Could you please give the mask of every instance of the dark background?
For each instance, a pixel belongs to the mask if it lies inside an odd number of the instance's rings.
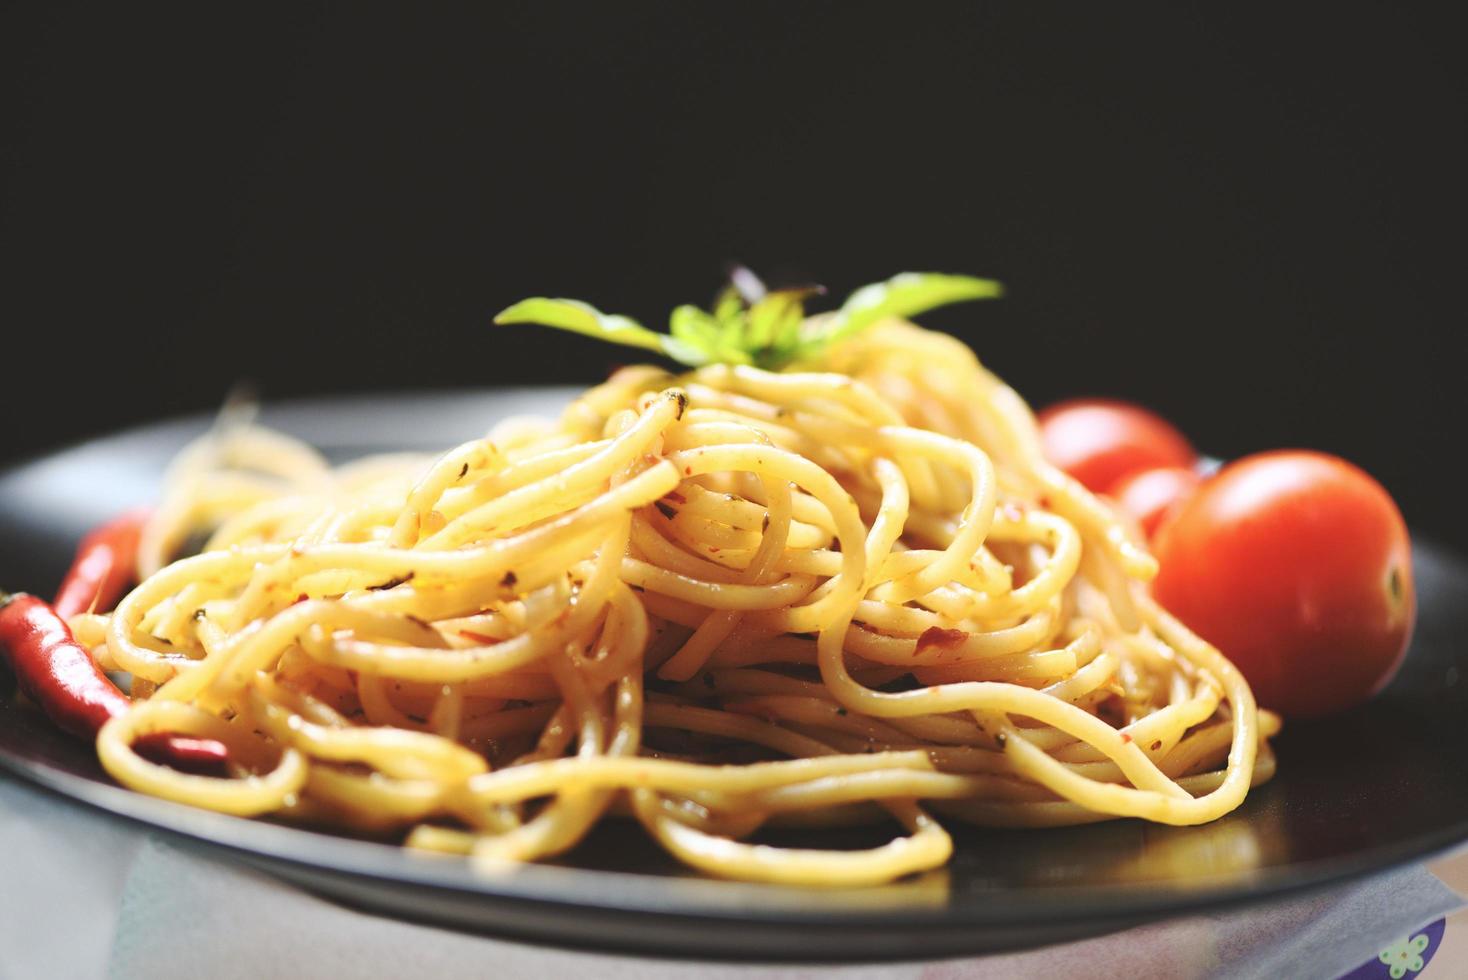
[[[34,5],[0,13],[0,353],[0,463],[121,426],[214,405],[235,380],[253,379],[269,398],[348,390],[595,380],[625,355],[590,341],[487,326],[494,311],[527,294],[575,295],[659,325],[674,303],[709,299],[728,259],[742,259],[774,280],[817,280],[843,292],[906,268],[965,271],[1004,279],[1009,299],[936,313],[924,322],[957,332],[1037,405],[1071,393],[1124,395],[1165,411],[1205,449],[1225,457],[1285,444],[1320,447],[1354,458],[1388,485],[1413,523],[1468,549],[1457,486],[1442,473],[1461,455],[1465,92],[1450,26],[1416,10],[1359,4],[1261,9],[1117,4],[499,4],[456,16],[409,7]]]

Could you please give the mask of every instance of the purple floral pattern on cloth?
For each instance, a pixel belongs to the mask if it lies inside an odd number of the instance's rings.
[[[1434,922],[1403,937],[1385,948],[1374,958],[1339,978],[1339,980],[1409,980],[1423,970],[1440,947],[1445,931],[1445,919],[1439,919]]]

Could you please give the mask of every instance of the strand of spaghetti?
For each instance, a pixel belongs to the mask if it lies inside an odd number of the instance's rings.
[[[735,583],[707,582],[684,576],[631,557],[622,559],[622,578],[628,584],[638,588],[657,592],[710,608],[749,610],[779,609],[804,599],[812,590],[813,580],[807,576],[792,576],[768,585],[750,585]]]
[[[1225,801],[1234,801],[1223,813],[1243,800],[1259,746],[1258,713],[1252,692],[1240,672],[1214,648],[1199,638],[1147,596],[1142,596],[1139,603],[1145,618],[1160,636],[1186,657],[1196,662],[1220,681],[1232,709],[1233,736],[1230,744],[1226,774],[1215,793]]]
[[[576,615],[549,629],[524,633],[498,643],[448,649],[437,632],[421,638],[418,644],[402,645],[358,639],[351,635],[332,633],[325,623],[310,622],[301,638],[303,649],[317,662],[345,669],[430,683],[454,684],[503,675],[525,667],[592,628],[592,624]],[[294,635],[290,621],[277,624],[288,612],[271,621],[269,640],[277,641],[287,634]],[[263,660],[271,655],[269,644],[264,640],[257,644]],[[576,612],[596,611],[592,605],[577,603]],[[243,667],[253,663],[241,657]]]
[[[629,556],[689,579],[724,584],[736,583],[739,575],[738,571],[689,553],[659,533],[645,513],[634,514]],[[793,569],[781,568],[789,573]]]
[[[1041,721],[1098,747],[1112,761],[1143,791],[1152,791],[1148,799],[1177,801],[1184,793],[1165,777],[1139,748],[1101,720],[1073,706],[1033,690],[995,682],[964,682],[899,693],[881,693],[862,687],[847,673],[837,632],[823,631],[818,641],[819,664],[823,680],[845,707],[880,717],[888,717],[974,710],[1019,714]]]
[[[600,526],[613,515],[648,505],[676,486],[678,477],[669,460],[661,460],[621,485],[606,492],[594,500],[551,521],[539,525],[515,537],[451,551],[395,549],[379,544],[329,544],[292,551],[284,545],[244,549],[230,554],[240,564],[287,558],[294,576],[334,568],[349,568],[390,578],[414,575],[414,585],[492,578],[496,580],[538,554],[567,539]],[[200,570],[190,567],[183,575],[197,574]],[[201,559],[216,557],[212,554],[196,556]]]
[[[98,734],[97,746],[100,761],[109,774],[121,784],[166,799],[241,816],[253,816],[277,810],[304,786],[309,771],[305,755],[291,748],[282,753],[277,766],[264,776],[251,775],[240,778],[218,778],[184,773],[143,759],[131,747],[140,737],[163,732],[215,739],[229,746],[233,757],[241,745],[241,733],[229,724],[197,708],[174,701],[151,701],[135,704],[132,709],[109,720]]]
[[[564,470],[604,450],[610,443],[610,439],[597,439],[561,447],[547,445],[548,440],[541,439],[534,454],[528,457],[498,443],[507,461],[503,467],[482,477],[470,487],[446,493],[438,508],[447,521],[458,517],[475,507],[503,496],[509,492]]]
[[[471,778],[467,790],[480,802],[513,802],[545,795],[566,786],[637,788],[676,792],[707,791],[741,793],[838,774],[893,768],[931,770],[931,764],[921,750],[863,755],[840,755],[738,765],[707,765],[644,757],[594,757],[558,759],[509,768]]]
[[[338,762],[353,762],[367,765],[392,777],[410,779],[425,778],[457,783],[485,770],[487,766],[480,756],[450,740],[429,733],[386,727],[361,727],[335,728],[317,725],[271,701],[255,685],[249,692],[252,715],[270,736],[280,743],[291,746],[312,757]]]
[[[613,790],[580,790],[580,799],[571,806],[542,812],[537,821],[553,813],[558,817],[553,821],[547,819],[537,839],[519,845],[505,838],[509,848],[495,840],[496,847],[476,847],[475,858],[493,862],[526,854],[541,856],[559,853],[575,844],[595,820],[602,815],[615,798]],[[606,752],[609,757],[634,757],[640,745],[641,723],[641,676],[634,673],[624,677],[617,682],[613,713],[614,734]],[[567,793],[562,793],[558,803],[565,799]]]
[[[762,491],[759,502],[729,494],[717,494],[688,479],[677,490],[678,501],[672,494],[667,500],[681,513],[723,523],[734,529],[764,533],[766,517],[770,514],[774,493],[787,498],[791,515],[791,547],[814,548],[829,540],[831,531],[818,525],[801,521],[794,517],[795,497],[788,486],[776,487],[764,481],[760,483]],[[675,451],[670,439],[666,448]],[[798,540],[805,540],[805,544],[794,544]]]
[[[1054,631],[1058,620],[1052,611],[1043,611],[1015,625],[988,632],[947,629],[940,618],[924,615],[919,611],[898,615],[907,620],[906,636],[895,636],[854,625],[847,628],[844,643],[845,649],[871,662],[910,667],[936,666],[1018,654],[1043,643]],[[795,628],[801,626],[817,627],[805,617],[798,618],[783,609],[752,615],[745,620],[752,626],[765,633],[811,632]],[[858,617],[877,621],[873,625],[891,625],[894,619],[865,602],[858,603]],[[930,630],[941,631],[924,643],[920,636]],[[808,662],[815,663],[813,647]]]
[[[873,849],[852,851],[822,851],[746,844],[701,832],[659,813],[650,792],[640,789],[632,795],[637,816],[662,845],[687,864],[712,874],[773,883],[853,887],[884,882],[904,875],[937,867],[947,862],[952,852],[952,840],[938,823],[909,802],[894,804],[911,835]]]
[[[520,862],[554,854],[574,843],[601,814],[610,800],[610,794],[576,785],[564,785],[557,789],[554,799],[529,821],[504,834],[482,836],[470,850],[477,866],[483,868],[507,862]],[[577,758],[600,758],[605,748],[605,721],[584,680],[572,665],[570,652],[563,651],[553,662],[553,672],[562,691],[564,705],[576,722],[577,736]]]
[[[650,727],[665,727],[742,740],[783,754],[791,758],[828,755],[833,751],[817,740],[760,719],[698,707],[660,703],[648,703],[645,709],[645,724]]]
[[[450,741],[459,742],[464,714],[465,694],[464,685],[444,685],[428,717],[428,727],[435,734]]]
[[[365,775],[355,774],[321,765],[311,765],[305,787],[306,794],[315,800],[329,805],[342,817],[353,817],[355,826],[388,828],[425,819],[441,810],[446,789],[443,783],[430,779],[387,779],[379,774]]]
[[[461,483],[472,475],[479,476],[482,472],[502,465],[503,458],[494,444],[486,439],[477,439],[462,444],[441,457],[413,487],[396,518],[387,541],[392,547],[405,548],[416,544],[423,529],[424,520],[447,489]]]
[[[1033,415],[1018,394],[978,363],[970,351],[960,356],[956,350],[962,345],[944,344],[945,355],[960,357],[972,366],[971,383],[977,389],[969,400],[971,405],[991,408],[988,445],[998,441],[1017,464],[1032,475],[1041,492],[1049,496],[1053,509],[1099,541],[1115,556],[1128,576],[1147,581],[1156,574],[1155,560],[1128,539],[1124,530],[1103,505],[1075,481],[1045,460]],[[902,329],[902,340],[934,337],[926,332]]]
[[[205,552],[221,551],[235,546],[256,544],[283,531],[299,532],[304,529],[303,515],[328,506],[326,497],[302,497],[297,494],[272,498],[242,509],[224,519],[208,538],[203,548]]]
[[[1072,581],[1081,559],[1083,541],[1073,525],[1056,515],[1029,510],[1016,514],[1000,510],[989,538],[995,541],[1040,545],[1049,551],[1049,558],[1022,586],[1000,593],[971,592],[964,596],[943,587],[936,587],[917,601],[939,610],[951,618],[999,619],[1030,614],[1054,599]],[[895,596],[878,588],[871,597],[880,601],[895,601]]]
[[[1156,752],[1149,747],[1155,742],[1163,743],[1159,749],[1176,743],[1185,731],[1208,720],[1215,714],[1220,700],[1218,692],[1206,687],[1198,696],[1163,707],[1121,729],[1123,735],[1150,752]],[[1080,762],[1099,761],[1103,756],[1093,747],[1083,742],[1052,751],[1053,757],[1066,762]]]
[[[1060,649],[1031,649],[1022,653],[928,667],[918,667],[913,672],[915,677],[924,684],[937,685],[972,680],[1044,680],[1054,677],[1069,677],[1100,653],[1102,638],[1099,630],[1087,628]]]
[[[420,668],[420,678],[444,681],[461,681],[479,673],[495,672],[495,668],[510,669],[505,664],[539,656],[539,646],[526,650],[498,650],[469,653],[458,651],[414,660],[412,655],[377,646],[368,650],[332,650],[338,657],[338,666],[354,665],[358,669],[386,659],[417,663]],[[256,634],[247,636],[248,653],[236,653],[227,683],[242,689],[249,674],[263,668],[282,646],[286,636],[292,637],[312,625],[313,616],[327,615],[321,606],[295,607],[280,614]],[[592,524],[592,516],[629,509],[625,499],[656,490],[675,478],[670,469],[653,467],[575,513],[583,524]],[[126,604],[139,593],[134,593],[115,617],[109,633],[109,647],[122,631]],[[307,565],[326,548],[287,556],[284,559]],[[505,544],[523,547],[527,539],[543,537],[552,524]],[[560,522],[563,528],[574,528],[577,521],[573,518]],[[122,643],[135,647],[123,637]]]
[[[773,447],[717,445],[674,453],[668,459],[675,469],[687,476],[730,470],[747,470],[795,483],[818,497],[833,517],[842,546],[842,567],[837,576],[828,583],[829,591],[819,600],[795,608],[790,611],[797,623],[811,623],[792,631],[801,632],[814,628],[834,608],[841,608],[859,597],[864,571],[864,548],[865,528],[861,521],[854,501],[831,475],[803,458]]]
[[[568,786],[530,822],[503,835],[482,839],[471,852],[479,866],[505,861],[523,861],[556,854],[572,846],[602,814],[611,801],[611,794]],[[638,743],[638,710],[640,706],[640,678],[623,680],[636,686],[636,691],[621,690],[612,720],[617,732],[610,747],[606,743],[606,727],[597,698],[601,690],[590,682],[580,655],[565,647],[561,656],[552,660],[552,669],[567,709],[579,719],[578,758],[595,758],[605,753],[616,755],[635,753]],[[597,562],[583,587],[582,596],[611,603],[603,642],[619,643],[646,642],[646,620],[627,615],[626,590],[616,579],[617,560],[627,547],[630,531],[630,516],[619,519],[604,541]],[[614,626],[620,635],[608,637]]]
[[[146,613],[156,604],[194,581],[213,579],[227,581],[240,578],[258,562],[276,559],[287,551],[286,545],[263,545],[220,552],[208,552],[176,562],[150,576],[122,600],[107,623],[106,640],[110,653],[119,665],[133,675],[158,683],[166,682],[180,669],[188,669],[189,665],[182,662],[185,658],[165,657],[133,641],[134,632]]]
[[[961,461],[967,471],[971,496],[957,522],[958,532],[944,550],[927,566],[888,587],[891,603],[901,603],[928,592],[958,577],[980,549],[992,523],[997,495],[996,479],[991,461],[980,448],[961,440],[904,426],[888,426],[877,429],[849,433],[847,437],[864,436],[863,441],[880,448],[892,458]],[[839,438],[848,427],[833,425],[830,437]]]
[[[228,423],[211,431],[184,448],[173,461],[166,476],[166,485],[177,490],[169,493],[144,527],[138,549],[139,574],[146,578],[167,565],[167,556],[185,539],[202,511],[216,510],[231,499],[255,502],[275,497],[277,484],[261,476],[272,477],[298,485],[319,483],[326,478],[328,468],[323,458],[311,447],[283,435],[254,426]],[[214,477],[214,487],[208,486],[209,477]]]
[[[724,387],[786,406],[818,404],[823,401],[834,403],[875,425],[901,425],[903,421],[899,413],[866,385],[848,376],[829,373],[791,373],[777,374],[746,366],[716,365],[700,370],[700,379],[714,387]],[[936,502],[939,496],[929,460],[918,458],[904,469],[914,497],[919,500]]]
[[[740,578],[751,585],[766,582],[773,571],[778,557],[785,549],[791,528],[792,512],[791,494],[788,485],[777,480],[765,480],[767,497],[770,501],[763,535],[758,550]],[[719,609],[710,613],[678,652],[659,669],[658,676],[666,680],[685,681],[701,669],[716,648],[740,622],[741,611],[736,609]]]
[[[764,812],[783,812],[817,809],[864,801],[902,799],[957,800],[995,796],[1013,781],[991,776],[965,775],[897,769],[885,769],[823,777],[800,783],[764,789],[742,796],[731,798],[720,797],[709,803],[723,812],[755,811]],[[695,800],[711,794],[695,793]]]
[[[362,708],[363,719],[368,725],[411,730],[422,734],[432,730],[426,721],[411,717],[394,704],[388,694],[388,685],[382,677],[363,672],[356,674],[355,690]]]
[[[968,800],[942,802],[934,805],[942,812],[985,826],[1041,828],[1078,825],[1114,819],[1114,815],[1104,811],[1093,810],[1076,801],[1062,800],[1015,803],[1002,801]],[[1177,783],[1191,794],[1199,796],[1216,792],[1226,777],[1224,773],[1212,772],[1182,778]],[[1272,754],[1261,754],[1255,765],[1247,775],[1250,785],[1258,785],[1272,778],[1276,769],[1276,761]]]
[[[669,389],[661,394],[651,409],[643,413],[636,422],[598,453],[538,481],[514,489],[460,516],[442,530],[419,543],[421,547],[430,551],[456,548],[486,533],[528,524],[580,503],[610,481],[612,475],[624,469],[635,459],[645,453],[666,428],[682,416],[687,404],[687,395],[679,389]]]

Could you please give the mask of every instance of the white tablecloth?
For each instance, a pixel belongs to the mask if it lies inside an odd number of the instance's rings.
[[[143,980],[302,977],[554,978],[587,976],[655,980],[678,978],[921,978],[925,980],[1043,976],[1113,978],[1267,977],[1332,978],[1375,956],[1386,944],[1464,904],[1460,896],[1419,865],[1331,891],[1224,915],[1194,915],[1098,938],[1017,954],[921,963],[836,967],[696,963],[577,952],[480,937],[391,920],[344,908],[261,874],[177,847],[163,839],[0,776],[0,980],[107,977]]]

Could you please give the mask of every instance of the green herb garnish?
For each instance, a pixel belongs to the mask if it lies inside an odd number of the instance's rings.
[[[765,291],[753,275],[741,270],[735,283],[721,292],[710,312],[691,305],[678,306],[670,316],[670,333],[656,333],[628,317],[602,312],[579,300],[532,298],[516,303],[493,318],[496,324],[535,323],[652,351],[693,368],[714,363],[753,365],[771,371],[815,356],[832,344],[850,337],[889,317],[909,318],[946,304],[1001,296],[1003,287],[995,281],[964,276],[924,273],[904,273],[857,290],[831,316],[807,320],[804,309],[806,300],[825,291],[818,286]]]

